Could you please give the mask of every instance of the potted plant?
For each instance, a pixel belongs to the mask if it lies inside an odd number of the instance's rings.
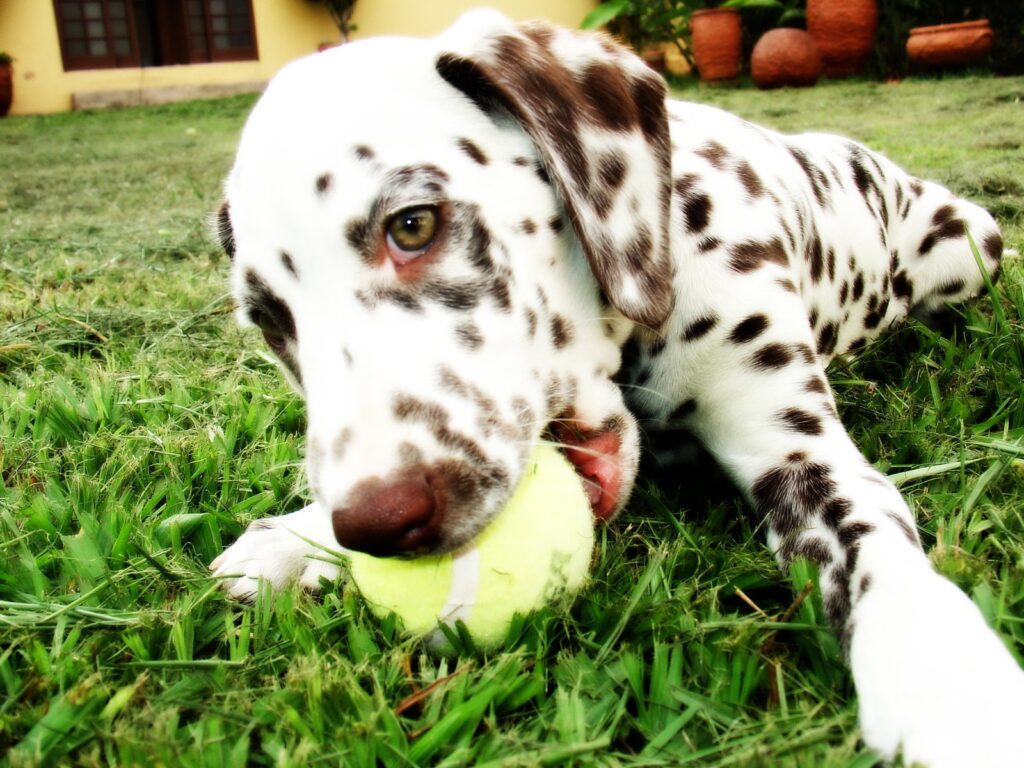
[[[956,66],[974,64],[984,61],[991,51],[994,37],[989,20],[977,20],[913,28],[910,31],[906,46],[907,55],[911,62],[920,66]]]
[[[773,27],[762,34],[751,52],[750,67],[752,78],[759,88],[766,89],[793,86],[801,87],[814,85],[820,76],[822,69],[821,57],[813,37],[803,29],[790,26],[798,22],[803,23],[806,17],[802,0],[766,0],[765,7],[778,11]]]
[[[686,30],[689,14],[685,8],[690,3],[677,0],[669,0],[663,3],[640,0],[609,0],[599,5],[584,18],[581,24],[582,29],[594,29],[607,26],[611,32],[628,44],[653,68],[660,70],[664,64],[664,43],[675,43],[684,56],[688,56],[685,45],[681,41]]]
[[[670,43],[675,45],[686,59],[696,64],[701,80],[716,80],[737,77],[741,68],[741,26],[737,8],[774,6],[779,0],[667,0],[660,2],[645,0],[607,0],[585,17],[581,26],[586,29],[607,26],[641,53],[659,44]]]
[[[313,4],[325,7],[341,34],[342,43],[348,42],[350,34],[357,28],[351,22],[357,0],[307,0]],[[330,45],[322,45],[321,48],[330,47]]]
[[[13,98],[13,57],[6,52],[0,51],[0,117],[6,116],[11,106]]]
[[[862,72],[872,51],[878,18],[877,0],[807,0],[807,30],[814,39],[821,54],[824,74],[831,77],[844,77]]]

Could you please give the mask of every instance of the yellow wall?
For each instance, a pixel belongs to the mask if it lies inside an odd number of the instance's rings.
[[[440,32],[456,20],[461,13],[472,8],[483,6],[495,7],[516,20],[543,18],[567,27],[578,27],[584,16],[598,4],[598,0],[366,0],[357,3],[353,21],[359,27],[353,38],[389,34],[420,36],[431,36]]]
[[[71,108],[71,93],[78,92],[144,89],[191,85],[218,85],[265,82],[286,62],[314,51],[319,43],[336,39],[337,31],[324,11],[304,0],[253,0],[259,61],[160,67],[63,71],[53,3],[49,0],[0,0],[0,49],[14,56],[14,99],[10,114],[28,114],[65,111]]]
[[[338,40],[338,33],[324,10],[304,0],[253,0],[259,61],[160,67],[91,70],[64,72],[52,0],[0,0],[0,49],[14,56],[14,100],[10,114],[34,114],[70,110],[72,93],[104,91],[135,91],[176,86],[222,85],[266,82],[284,63],[316,50],[318,43]],[[404,0],[365,0],[357,4],[354,21],[358,25],[357,38],[391,33],[426,37],[441,31],[467,9],[488,3],[516,19],[543,17],[567,26],[577,26],[585,14],[596,4],[596,0]]]

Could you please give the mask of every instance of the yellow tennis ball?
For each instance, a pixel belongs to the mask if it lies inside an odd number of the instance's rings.
[[[520,483],[506,507],[473,542],[453,554],[409,560],[374,557],[359,553],[351,553],[351,572],[356,585],[373,611],[381,617],[393,612],[402,619],[405,629],[413,635],[430,635],[434,641],[443,644],[444,636],[437,626],[462,620],[478,647],[494,646],[503,640],[513,617],[572,596],[582,587],[588,576],[594,541],[594,521],[588,498],[573,467],[559,451],[548,445],[537,446]]]

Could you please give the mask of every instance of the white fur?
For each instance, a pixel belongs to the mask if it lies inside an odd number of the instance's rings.
[[[673,177],[678,185],[669,209],[676,309],[659,328],[635,328],[630,321],[652,301],[642,280],[620,264],[617,310],[603,306],[577,231],[551,232],[546,222],[565,215],[561,198],[515,157],[534,164],[542,154],[579,213],[578,229],[606,226],[610,243],[621,246],[646,223],[657,251],[661,197],[651,183],[663,169],[640,133],[584,124],[579,133],[589,157],[615,151],[626,161],[625,179],[602,223],[587,189],[575,188],[557,146],[540,149],[512,119],[493,119],[437,75],[435,60],[450,51],[497,70],[548,60],[512,24],[495,13],[476,13],[434,41],[382,39],[356,43],[291,64],[274,81],[248,121],[226,189],[237,250],[232,287],[244,298],[247,269],[259,274],[294,314],[298,340],[293,346],[308,410],[309,473],[317,504],[252,527],[211,566],[233,596],[251,595],[261,577],[277,588],[292,580],[313,588],[336,569],[315,559],[335,544],[330,517],[365,479],[400,471],[411,445],[426,464],[459,458],[422,424],[395,419],[394,398],[411,391],[449,412],[448,428],[470,436],[515,485],[532,447],[552,420],[569,413],[579,427],[595,429],[611,417],[622,418],[623,503],[637,471],[637,430],[611,377],[620,367],[620,348],[630,332],[642,342],[630,404],[646,418],[665,420],[688,399],[694,406],[684,418],[768,521],[768,539],[783,565],[800,552],[821,555],[822,593],[848,646],[866,743],[890,760],[896,753],[934,767],[1024,765],[1015,729],[1024,723],[1024,674],[963,593],[933,571],[920,550],[909,510],[894,486],[865,462],[838,420],[828,387],[807,387],[833,356],[874,337],[915,307],[928,310],[977,293],[983,281],[962,239],[945,238],[926,256],[916,252],[945,205],[980,239],[997,231],[989,215],[938,186],[918,183],[884,159],[835,136],[782,136],[706,106],[670,102]],[[511,312],[501,312],[486,298],[469,311],[428,304],[416,315],[390,302],[367,307],[355,294],[403,286],[391,262],[368,266],[345,239],[346,226],[380,204],[396,209],[432,201],[387,179],[390,169],[427,163],[444,170],[446,200],[472,203],[491,239],[490,257],[509,274]],[[593,38],[561,30],[550,38],[564,65],[578,74],[592,62],[615,62],[628,84],[646,75],[639,61]],[[468,541],[505,504],[505,492],[493,490],[475,510],[460,510],[445,521],[448,548]],[[441,385],[439,370],[451,370],[487,397],[517,436],[484,428],[479,405]],[[773,495],[764,490],[778,471],[819,475],[820,496],[794,485]],[[528,333],[529,310],[544,329],[556,313],[572,322],[572,342],[557,349],[546,332]],[[781,242],[786,257],[737,269],[737,252]],[[473,270],[453,252],[430,269],[447,280],[472,279]],[[502,62],[492,43],[506,33],[528,46],[523,62]],[[452,343],[453,326],[469,319],[485,339],[476,351]],[[730,334],[758,312],[769,321],[755,341],[738,343]],[[786,364],[759,366],[751,361],[770,344],[780,345]],[[829,177],[825,202],[801,164],[801,156]],[[685,195],[699,193],[710,201],[701,231]],[[460,136],[474,142],[490,160],[483,166],[456,147]],[[849,157],[861,152],[872,191],[864,194]],[[912,295],[898,295],[891,287],[898,274],[912,284]],[[786,421],[787,408],[811,422],[805,430]],[[331,190],[318,196],[313,181],[328,172]],[[282,250],[294,257],[297,280],[281,265]],[[372,146],[373,161],[356,159],[355,145]],[[827,518],[829,501],[839,504],[841,524]],[[831,258],[813,267],[816,241]],[[684,339],[702,318],[712,324]],[[870,297],[881,310],[872,325]]]

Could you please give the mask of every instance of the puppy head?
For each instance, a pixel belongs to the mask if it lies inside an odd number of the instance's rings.
[[[245,127],[216,225],[233,263],[232,282],[242,323],[257,326],[308,404],[308,472],[317,501],[330,512],[341,544],[383,555],[449,551],[471,539],[508,500],[537,441],[553,434],[585,477],[597,515],[610,518],[625,503],[636,471],[637,430],[610,378],[619,367],[619,347],[632,322],[657,326],[672,308],[667,250],[668,142],[661,81],[632,56],[601,37],[512,22],[486,11],[470,14],[437,40],[375,39],[344,46],[291,64],[273,80]]]

